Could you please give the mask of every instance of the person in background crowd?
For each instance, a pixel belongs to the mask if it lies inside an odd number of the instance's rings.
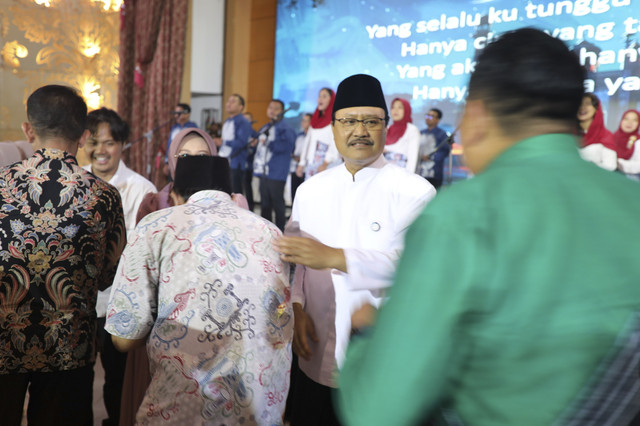
[[[137,424],[166,423],[185,425],[208,424],[280,424],[288,389],[293,325],[288,278],[289,269],[272,247],[272,240],[281,233],[275,226],[245,209],[238,207],[231,199],[230,171],[227,158],[185,156],[178,159],[172,193],[174,207],[149,214],[137,225],[133,240],[123,252],[109,305],[106,329],[113,335],[114,345],[124,351],[146,345],[152,378],[137,415]]]
[[[199,127],[194,122],[190,121],[190,117],[191,109],[190,105],[185,103],[178,103],[172,113],[176,121],[171,127],[169,137],[167,143],[165,158],[165,164],[168,163],[168,158],[171,144],[176,135],[182,130],[186,128],[195,128]]]
[[[635,150],[637,141],[640,136],[639,130],[640,120],[640,112],[632,109],[625,112],[622,117],[618,130],[614,134],[614,139],[617,149],[618,165],[618,169],[622,172],[628,175],[635,175],[640,173],[640,150]]]
[[[261,216],[266,219],[275,223],[278,228],[283,230],[286,222],[284,194],[286,180],[289,173],[290,160],[295,146],[295,132],[287,123],[282,120],[284,111],[284,103],[278,99],[273,99],[269,104],[267,110],[268,123],[260,129],[253,167],[255,175],[260,179]],[[272,218],[275,213],[275,222]]]
[[[420,162],[417,173],[427,179],[436,189],[440,188],[443,182],[444,172],[444,161],[450,155],[451,149],[447,133],[441,128],[438,125],[443,115],[441,110],[436,108],[431,108],[425,116],[425,121],[428,127],[421,131],[420,153],[419,151]]]
[[[366,305],[380,303],[385,288],[391,284],[397,259],[402,250],[405,230],[436,192],[428,182],[412,172],[388,163],[383,156],[388,118],[388,111],[380,83],[375,77],[358,73],[340,82],[335,99],[334,118],[331,125],[337,149],[345,162],[306,181],[299,187],[284,237],[276,241],[276,248],[282,255],[282,259],[296,265],[292,296],[295,318],[294,350],[298,357],[301,372],[297,378],[291,413],[291,425],[324,426],[337,424],[330,391],[337,386],[336,380],[349,337],[351,311]]]
[[[332,89],[328,88],[322,88],[319,92],[316,109],[311,117],[310,128],[307,132],[307,136],[305,140],[304,145],[296,173],[298,177],[307,179],[316,174],[325,170],[332,165],[340,161],[339,154],[336,148],[331,129],[331,120],[335,95]]]
[[[585,93],[577,114],[578,122],[578,132],[582,139],[580,147],[580,154],[582,158],[595,164],[607,170],[612,171],[617,168],[617,159],[616,146],[612,134],[604,127],[604,119],[601,105],[599,100],[593,93]]]
[[[393,122],[388,128],[384,155],[388,162],[399,166],[405,168],[413,173],[416,169],[418,162],[418,153],[420,145],[420,132],[416,126],[412,124],[411,114],[412,114],[410,103],[406,99],[395,98],[392,103],[390,114]]]
[[[372,329],[360,329],[351,342],[339,382],[338,403],[346,425],[468,424],[479,426],[544,425],[627,425],[640,408],[640,339],[640,263],[637,258],[640,248],[640,186],[617,174],[606,172],[582,160],[576,150],[575,115],[581,103],[585,73],[578,59],[562,41],[536,29],[526,28],[504,33],[482,50],[470,79],[460,130],[466,163],[476,176],[439,194],[411,225],[393,284]]]
[[[298,133],[295,144],[295,148],[293,153],[290,167],[291,185],[291,203],[295,198],[295,194],[299,186],[304,180],[304,173],[301,177],[296,173],[301,157],[305,139],[309,129],[312,116],[310,113],[305,113],[302,117],[300,124],[301,131]]]
[[[244,98],[237,94],[233,94],[228,99],[225,106],[228,116],[223,125],[221,138],[213,139],[219,150],[219,156],[228,158],[230,162],[233,192],[239,194],[247,194],[250,188],[245,188],[245,173],[247,166],[247,160],[249,143],[253,130],[250,123],[242,114],[245,104]]]
[[[98,290],[103,290],[112,283],[121,252],[126,242],[125,223],[120,196],[117,189],[78,166],[75,156],[90,135],[87,125],[87,106],[76,89],[58,85],[47,85],[36,90],[27,98],[26,111],[28,121],[22,124],[22,129],[28,141],[34,145],[35,152],[32,157],[0,169],[0,344],[2,348],[0,366],[0,409],[3,425],[17,426],[21,424],[25,397],[28,390],[27,423],[37,425],[72,425],[84,426],[93,424],[92,404],[96,333],[96,301]]]
[[[145,195],[157,193],[155,186],[142,176],[128,168],[121,159],[124,146],[129,136],[129,125],[114,111],[103,107],[88,114],[87,127],[91,133],[84,147],[86,155],[92,163],[83,168],[115,187],[120,194],[123,206],[127,238],[131,240],[136,221],[136,214]],[[110,282],[109,287],[103,291],[99,291],[96,306],[98,321],[98,349],[104,373],[103,398],[108,417],[103,421],[104,425],[119,425],[121,395],[126,362],[126,356],[115,349],[108,334],[103,330],[106,313],[106,307],[111,289]]]

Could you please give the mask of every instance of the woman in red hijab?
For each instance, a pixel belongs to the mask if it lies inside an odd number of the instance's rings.
[[[640,150],[636,150],[637,141],[640,136],[639,132],[640,122],[640,112],[631,108],[623,114],[618,130],[614,134],[614,140],[616,145],[618,157],[618,169],[624,173],[629,174],[636,174],[640,173]]]
[[[308,178],[318,173],[323,171],[333,163],[336,163],[340,158],[335,144],[331,127],[332,113],[335,94],[333,90],[325,87],[320,90],[317,102],[317,107],[311,119],[310,127],[307,133],[296,173],[300,177],[304,176]]]
[[[578,111],[577,116],[579,124],[579,134],[583,137],[580,150],[580,154],[582,158],[595,164],[604,169],[612,171],[617,168],[617,155],[612,133],[605,128],[604,123],[603,114],[599,100],[593,93],[586,93],[583,97],[582,103]]]
[[[393,123],[388,127],[384,155],[388,162],[395,164],[413,173],[416,171],[418,160],[418,155],[420,144],[420,131],[412,122],[411,113],[412,113],[410,104],[406,99],[396,98],[392,102],[390,114]]]

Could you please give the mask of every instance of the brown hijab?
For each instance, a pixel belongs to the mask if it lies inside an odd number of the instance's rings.
[[[197,128],[185,128],[176,135],[171,144],[168,155],[168,160],[169,172],[171,179],[175,179],[175,173],[177,161],[176,155],[188,136],[195,133],[203,138],[209,147],[212,156],[217,156],[217,148],[211,136],[206,132]],[[147,194],[143,199],[138,210],[136,217],[136,224],[148,214],[155,211],[175,205],[170,195],[173,184],[171,182],[157,193]],[[246,198],[241,194],[232,194],[232,198],[235,204],[240,207],[248,210],[248,204]]]
[[[185,128],[179,132],[171,142],[168,155],[168,163],[171,179],[175,179],[175,172],[177,161],[176,155],[179,151],[187,136],[195,134],[203,138],[209,147],[211,157],[217,155],[217,148],[211,136],[206,132],[198,128]]]

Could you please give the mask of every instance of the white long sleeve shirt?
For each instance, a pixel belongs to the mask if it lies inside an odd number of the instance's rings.
[[[305,171],[305,175],[307,179],[318,173],[318,167],[325,162],[329,163],[330,168],[342,162],[334,140],[331,124],[321,128],[309,128],[305,139],[303,151],[300,160],[299,165],[304,167]]]
[[[315,238],[326,245],[344,249],[348,274],[335,270],[316,270],[297,265],[291,301],[301,304],[314,321],[319,343],[310,342],[313,355],[309,361],[299,359],[301,369],[313,380],[326,386],[335,386],[336,368],[343,360],[351,329],[350,317],[352,312],[367,302],[377,305],[381,302],[384,289],[391,285],[397,263],[403,248],[405,231],[413,220],[437,192],[424,178],[389,163],[381,156],[372,164],[353,175],[342,165],[332,168],[306,181],[298,188],[288,229],[299,229],[299,235]]]
[[[420,148],[420,137],[421,137],[419,129],[411,123],[407,123],[407,127],[403,135],[393,144],[389,145],[385,145],[385,157],[389,163],[390,162],[406,169],[411,172],[415,172],[418,162],[418,155]]]

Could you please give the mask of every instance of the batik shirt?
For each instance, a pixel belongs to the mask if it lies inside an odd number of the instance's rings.
[[[42,148],[29,158],[0,170],[0,374],[70,370],[93,364],[95,357],[95,306],[98,289],[107,287],[113,280],[118,259],[125,241],[125,229],[120,197],[116,189],[79,167],[74,156],[59,150]]]
[[[147,216],[138,224],[134,237],[125,250],[115,279],[107,313],[106,331],[129,340],[148,337],[147,344],[152,380],[137,415],[137,424],[177,424],[280,425],[289,386],[293,324],[288,281],[288,264],[282,263],[271,242],[281,233],[273,224],[235,205],[227,194],[216,191],[201,191],[190,197],[187,204],[157,211]]]

